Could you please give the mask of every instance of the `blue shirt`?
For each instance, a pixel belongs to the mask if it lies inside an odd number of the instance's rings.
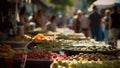
[[[109,24],[110,18],[105,16],[103,19],[107,25],[105,25],[105,29],[108,29],[109,27],[108,22]]]

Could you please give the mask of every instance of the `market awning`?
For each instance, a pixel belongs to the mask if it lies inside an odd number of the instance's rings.
[[[98,0],[96,1],[90,6],[88,10],[91,11],[92,10],[92,6],[95,5],[97,6],[99,10],[106,8],[111,8],[113,5],[120,6],[120,0]]]
[[[93,3],[95,5],[113,5],[115,1],[116,0],[98,0]]]

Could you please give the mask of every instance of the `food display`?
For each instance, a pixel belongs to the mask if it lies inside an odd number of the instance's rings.
[[[12,49],[10,45],[6,44],[2,45],[0,45],[0,58],[7,58],[12,57],[16,54],[23,54],[23,50],[21,49],[18,50]]]
[[[0,45],[0,58],[4,58],[8,57],[13,56],[13,55],[15,52],[15,50],[11,49],[12,48],[8,45],[2,45],[4,46]]]
[[[26,34],[24,36],[24,40],[29,41],[33,38],[32,37]]]
[[[83,33],[74,33],[72,34],[62,34],[57,37],[57,39],[61,39],[72,40],[80,40],[87,39]]]
[[[42,34],[38,34],[36,35],[32,38],[35,42],[36,41],[45,40],[46,37]]]
[[[47,60],[54,60],[59,58],[63,60],[65,60],[69,58],[64,54],[61,55],[56,53],[50,52],[41,51],[37,52],[31,51],[33,52],[28,52],[27,55],[27,59],[34,59]],[[14,58],[22,58],[22,54],[15,54]]]
[[[26,62],[34,63],[39,61],[41,64],[44,60],[44,63],[46,63],[50,62],[49,66],[52,68],[115,68],[113,67],[119,68],[120,61],[117,54],[119,53],[119,49],[111,46],[112,45],[104,44],[103,43],[93,40],[95,39],[86,38],[83,33],[65,34],[60,34],[49,32],[44,34],[40,33],[36,34],[37,35],[32,36],[28,34],[26,34],[23,36],[17,36],[9,39],[10,45],[4,45],[0,45],[0,58],[2,58],[11,57],[20,61],[21,61],[26,51],[27,53],[27,60]],[[14,46],[18,46],[18,43],[12,44],[10,43],[14,43],[13,41],[19,42],[22,43],[19,41],[29,41],[27,42],[31,41],[31,42],[26,49],[26,50],[18,48],[14,48]],[[23,46],[23,49],[26,44],[19,44],[19,46]],[[3,44],[5,42],[1,43]]]
[[[37,42],[35,42],[35,46],[36,45],[33,49],[46,50],[54,51],[55,50],[61,50],[62,47],[69,46],[73,44],[73,41],[71,40],[67,40],[59,39],[61,40],[54,39],[50,39],[52,40],[44,40]]]
[[[67,50],[80,51],[112,51],[117,50],[117,49],[111,46],[67,46],[69,47],[64,47],[61,49]]]
[[[44,35],[49,36],[59,36],[64,34],[60,32],[56,32],[48,31],[45,33],[44,34]]]
[[[119,59],[117,57],[110,55],[105,55],[98,53],[91,53],[93,54],[86,53],[88,54],[78,53],[80,54],[69,56],[69,58],[67,59],[72,60],[79,60],[77,61],[83,60],[81,61],[85,60],[92,61],[92,60],[97,61],[98,60],[103,61],[108,60],[112,60]]]
[[[45,40],[43,41],[42,41],[38,43],[35,44],[36,46],[35,45],[33,49],[37,49],[45,51],[50,51],[59,50],[59,47],[62,47],[58,44],[60,43],[55,40],[51,40],[47,41],[49,40]]]
[[[116,67],[114,68],[118,67],[119,68],[120,66],[119,67],[120,61],[118,61],[120,60],[116,61],[116,57],[115,56],[105,55],[98,53],[87,54],[79,53],[80,54],[70,56],[69,55],[68,60],[64,60],[58,59],[54,61],[51,65],[51,68],[64,68],[62,67],[69,68],[103,68],[108,67],[106,68]],[[110,65],[111,66],[108,65],[109,63]]]
[[[119,66],[120,62],[120,61],[112,60],[114,61],[99,61],[101,60],[93,61],[86,61],[88,60],[84,61],[79,61],[75,60],[71,61],[68,60],[66,61],[57,60],[55,61],[51,64],[50,68],[120,68],[120,64]]]

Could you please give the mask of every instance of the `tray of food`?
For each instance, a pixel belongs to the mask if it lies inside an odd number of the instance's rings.
[[[116,55],[117,56],[119,54],[120,50],[116,48],[114,48],[111,46],[108,47],[104,46],[69,46],[71,47],[66,47],[61,49],[67,54],[70,55],[74,54],[73,55],[80,53],[100,53],[110,55]]]

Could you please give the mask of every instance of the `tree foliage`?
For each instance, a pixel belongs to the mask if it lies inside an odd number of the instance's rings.
[[[62,6],[66,6],[67,5],[72,6],[73,5],[73,1],[75,0],[51,0],[52,3],[61,5]]]
[[[65,11],[68,6],[72,6],[74,2],[74,0],[44,0],[45,2],[49,2],[55,4],[54,12],[55,11]]]
[[[71,5],[72,7],[75,3],[74,4],[74,0],[42,0],[47,3],[51,3],[55,4],[55,8],[52,10],[56,12],[59,11],[66,11],[68,7],[69,8]],[[92,3],[96,1],[97,0],[86,0],[87,4],[87,7],[89,7]]]

